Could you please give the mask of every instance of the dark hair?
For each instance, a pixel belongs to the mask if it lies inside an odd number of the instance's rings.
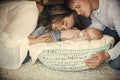
[[[64,0],[64,5],[69,8],[70,4],[72,1],[73,0]]]
[[[72,15],[70,14],[74,14],[74,11],[68,8],[67,8],[63,5],[55,5],[51,7],[46,5],[45,4],[44,8],[39,17],[37,27],[44,26],[44,27],[49,26],[50,29],[51,23],[53,23],[59,21],[66,17]]]
[[[72,13],[74,16],[74,20],[75,22],[74,27],[76,27],[82,30],[82,29],[86,28],[86,26],[80,17],[78,17],[77,13],[69,8],[67,7],[65,6],[67,5],[56,5],[52,6],[44,5],[44,8],[42,12],[39,17],[37,25],[37,28],[41,26],[49,28],[50,31],[51,29],[51,24],[58,21],[62,21],[63,19],[64,18],[71,15]]]
[[[75,13],[76,18],[74,19],[76,19],[75,22],[75,27],[76,27],[81,30],[87,28],[85,27],[89,27],[87,26],[91,24],[86,21],[87,18],[84,17],[80,15],[77,15],[76,10]],[[70,8],[70,4],[71,4],[73,0],[64,0],[64,3],[65,7]]]
[[[86,21],[83,21],[83,17],[82,16],[78,16],[76,12],[74,12],[75,18],[75,22],[74,27],[76,27],[81,30],[85,29],[88,25],[87,26],[84,22]]]

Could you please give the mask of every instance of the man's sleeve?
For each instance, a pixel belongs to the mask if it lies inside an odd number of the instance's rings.
[[[93,27],[99,29],[101,31],[105,31],[103,30],[107,27],[106,26],[97,20],[95,16],[92,15],[91,17],[92,21],[91,25],[88,27]]]

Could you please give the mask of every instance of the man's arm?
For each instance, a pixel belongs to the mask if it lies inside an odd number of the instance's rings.
[[[92,68],[96,68],[97,67],[102,63],[106,61],[115,59],[116,58],[120,55],[120,48],[119,50],[120,44],[120,40],[114,47],[107,52],[100,54],[98,53],[94,55],[91,56],[97,59],[93,61],[94,60],[88,60],[84,62],[88,65],[88,67]],[[115,0],[110,0],[113,1],[111,5],[110,11],[108,12],[110,17],[112,18],[113,22],[115,28],[118,33],[119,36],[120,34],[120,8],[116,0],[114,1]]]
[[[117,0],[114,1],[114,0],[113,1],[111,0],[112,2],[111,1],[112,4],[110,6],[109,14],[111,17],[113,21],[114,26],[119,36],[120,36],[120,6],[118,2],[117,1]],[[116,58],[120,55],[120,48],[119,50],[120,46],[120,40],[113,48],[108,51],[108,52],[110,56],[110,60],[112,60]]]

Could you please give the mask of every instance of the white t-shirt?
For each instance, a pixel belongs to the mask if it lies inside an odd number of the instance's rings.
[[[20,67],[27,54],[29,47],[29,41],[27,37],[29,36],[36,27],[38,17],[39,13],[38,8],[37,9],[35,1],[17,1],[15,2],[9,2],[0,4],[0,67],[11,69],[15,69]]]
[[[118,33],[120,37],[120,6],[117,0],[99,0],[99,6],[98,10],[92,12],[91,16],[92,20],[92,25],[91,23],[90,27],[94,27],[100,29],[102,32],[105,28],[105,26],[109,27],[110,29],[115,30],[118,32]],[[114,59],[118,57],[120,54],[120,48],[119,50],[120,46],[120,42],[117,42],[119,43],[107,52],[110,54],[110,59]]]

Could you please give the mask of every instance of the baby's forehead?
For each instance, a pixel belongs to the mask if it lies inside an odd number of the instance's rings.
[[[86,31],[90,36],[94,36],[92,35],[97,36],[98,34],[98,32],[99,30],[92,28],[88,28],[90,29],[86,29]]]

